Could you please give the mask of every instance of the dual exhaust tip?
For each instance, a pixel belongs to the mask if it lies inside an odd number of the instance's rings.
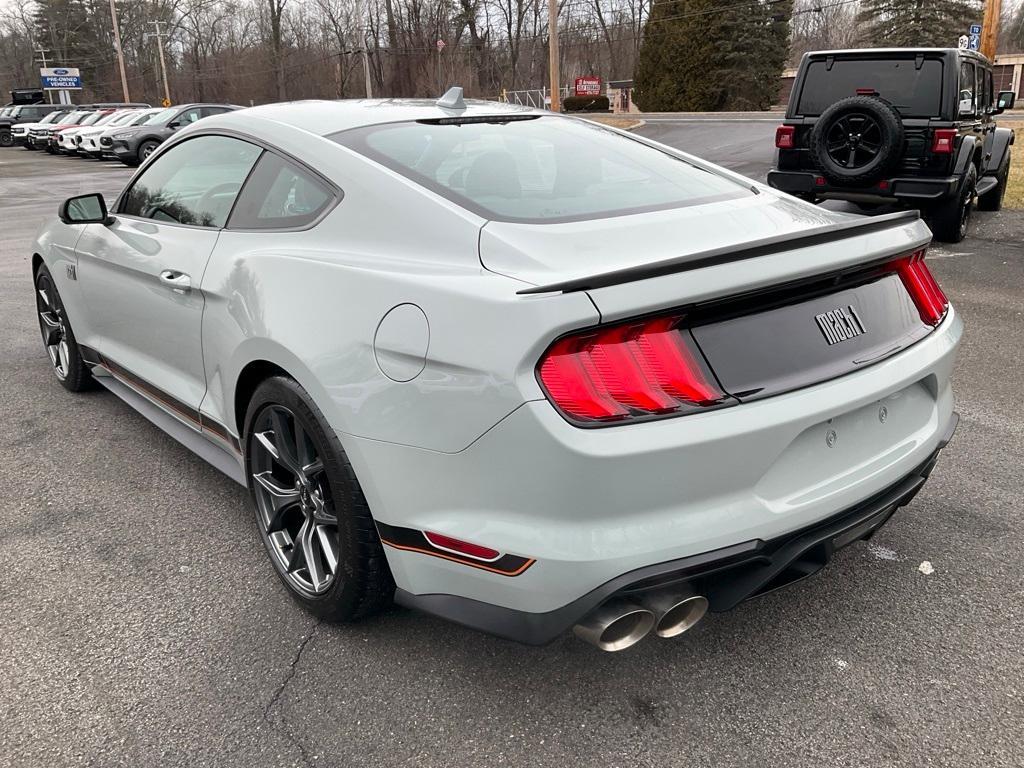
[[[703,618],[708,608],[708,599],[687,589],[669,590],[665,589],[640,595],[636,600],[614,599],[600,606],[573,628],[577,637],[605,651],[614,652],[624,650],[634,645],[645,637],[653,630],[659,637],[668,638],[677,636],[689,630]]]

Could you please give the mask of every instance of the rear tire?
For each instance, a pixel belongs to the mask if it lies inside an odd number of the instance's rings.
[[[1008,181],[1011,156],[1011,150],[1007,148],[1006,156],[997,173],[997,185],[990,191],[978,197],[977,206],[979,210],[988,211],[997,211],[1001,209]]]
[[[972,164],[966,173],[956,194],[951,196],[931,209],[929,217],[929,224],[936,238],[941,241],[949,243],[960,243],[966,235],[970,220],[971,211],[977,180],[977,171]]]
[[[306,610],[324,620],[342,622],[358,619],[389,606],[393,597],[394,584],[370,510],[354,472],[336,434],[305,390],[291,378],[276,376],[259,384],[246,410],[244,438],[246,475],[260,535],[276,572],[292,597]]]

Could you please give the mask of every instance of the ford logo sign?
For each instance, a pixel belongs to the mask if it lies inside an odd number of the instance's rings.
[[[56,69],[54,69],[54,73],[57,75],[67,75],[69,71],[68,69],[60,68]]]

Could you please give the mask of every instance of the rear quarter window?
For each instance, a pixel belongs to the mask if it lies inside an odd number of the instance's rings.
[[[894,105],[904,117],[936,117],[940,115],[943,77],[943,61],[935,58],[925,58],[919,69],[913,58],[899,59],[834,59],[830,68],[827,60],[812,60],[806,70],[795,114],[806,116],[817,116],[838,100],[857,95],[858,88],[876,91],[879,96]]]

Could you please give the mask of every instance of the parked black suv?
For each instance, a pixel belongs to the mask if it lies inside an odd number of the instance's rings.
[[[158,113],[140,125],[126,128],[112,133],[110,151],[126,165],[135,166],[143,161],[155,150],[158,145],[168,138],[177,130],[205,117],[239,109],[239,106],[223,104],[187,104],[168,108]]]
[[[14,142],[11,129],[14,124],[21,123],[34,123],[38,122],[49,113],[60,110],[67,110],[69,106],[58,104],[34,104],[30,105],[19,105],[13,106],[8,114],[0,118],[0,147],[10,147]]]
[[[999,210],[1006,185],[1014,136],[1010,129],[997,127],[994,117],[1015,104],[1013,91],[994,93],[991,62],[974,51],[955,49],[862,49],[805,53],[796,77],[784,124],[777,129],[775,168],[767,174],[769,185],[814,202],[821,199],[849,200],[867,207],[896,202],[921,209],[938,239],[957,243],[965,236],[974,197],[982,210]]]

